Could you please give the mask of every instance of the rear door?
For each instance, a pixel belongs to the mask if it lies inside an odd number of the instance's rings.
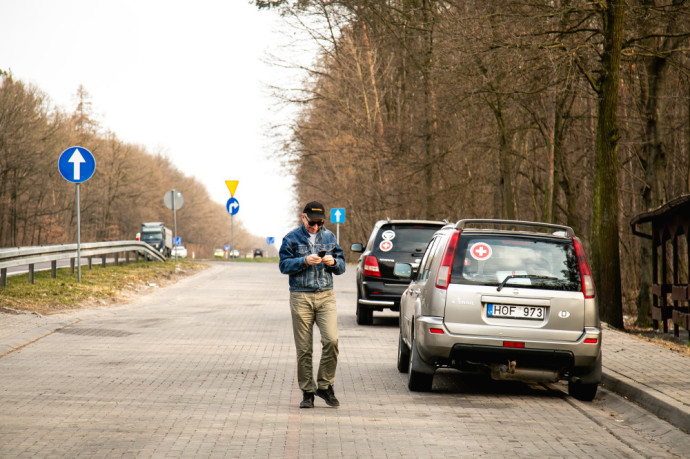
[[[384,282],[399,283],[405,283],[409,280],[401,279],[394,275],[394,266],[396,262],[418,265],[433,235],[443,225],[421,224],[388,224],[381,227],[374,241],[371,254],[377,257],[381,278]]]
[[[514,234],[489,235],[478,233],[462,234],[457,251],[449,288],[445,314],[446,327],[453,333],[511,338],[576,341],[583,333],[585,300],[582,292],[578,266],[571,241],[567,238],[518,236]]]
[[[401,303],[401,326],[403,330],[403,336],[406,340],[410,338],[410,333],[414,318],[419,312],[421,308],[421,298],[425,297],[422,293],[427,283],[430,276],[432,264],[440,242],[443,238],[442,235],[438,235],[430,241],[421,261],[416,275],[407,288],[403,296]]]

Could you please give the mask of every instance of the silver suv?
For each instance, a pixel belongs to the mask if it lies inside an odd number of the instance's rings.
[[[594,398],[601,378],[601,329],[593,281],[581,242],[567,226],[523,221],[471,219],[445,226],[432,237],[417,270],[410,264],[398,263],[395,267],[396,275],[412,279],[401,299],[398,370],[408,374],[408,388],[414,391],[431,391],[434,372],[438,367],[455,368],[462,371],[485,372],[494,379],[545,382],[568,381],[569,395],[588,402]]]

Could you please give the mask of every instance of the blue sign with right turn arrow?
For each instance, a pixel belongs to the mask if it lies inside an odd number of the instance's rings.
[[[238,213],[239,209],[239,203],[237,199],[233,197],[231,197],[227,202],[226,206],[227,210],[230,215],[234,215]]]

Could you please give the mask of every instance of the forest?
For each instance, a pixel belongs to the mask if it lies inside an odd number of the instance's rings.
[[[300,90],[283,91],[284,100],[302,107],[282,155],[297,179],[298,196],[301,203],[318,195],[328,207],[346,207],[348,222],[341,230],[341,241],[364,242],[374,222],[385,217],[422,219],[501,218],[552,222],[570,225],[584,242],[595,279],[602,320],[622,328],[624,314],[644,325],[650,322],[651,242],[632,235],[629,222],[634,216],[688,192],[690,181],[690,66],[688,40],[690,33],[690,3],[684,0],[500,0],[254,0],[258,9],[273,8],[318,44],[320,53]]]
[[[58,157],[70,146],[83,146],[96,157],[97,168],[92,178],[80,184],[80,225],[82,242],[121,240],[134,240],[144,221],[162,221],[173,230],[173,213],[164,204],[164,194],[173,188],[183,194],[184,205],[176,211],[177,231],[190,257],[211,257],[215,249],[231,243],[231,219],[224,206],[211,200],[204,185],[194,178],[185,176],[161,153],[151,153],[142,146],[121,142],[115,134],[104,129],[95,119],[87,91],[82,85],[75,94],[76,103],[73,111],[67,113],[63,108],[53,106],[48,95],[36,88],[14,79],[9,71],[1,73],[0,98],[0,247],[33,246],[76,242],[76,200],[75,185],[62,177],[58,168]],[[238,219],[233,222],[235,247],[245,253],[256,247],[263,247],[265,240],[247,233]]]

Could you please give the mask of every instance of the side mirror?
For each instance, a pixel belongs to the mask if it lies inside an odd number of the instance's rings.
[[[412,277],[412,267],[410,264],[402,263],[395,263],[394,268],[394,275],[400,278],[409,279]]]
[[[363,245],[360,243],[353,243],[351,246],[351,251],[353,252],[362,253],[364,250]]]

